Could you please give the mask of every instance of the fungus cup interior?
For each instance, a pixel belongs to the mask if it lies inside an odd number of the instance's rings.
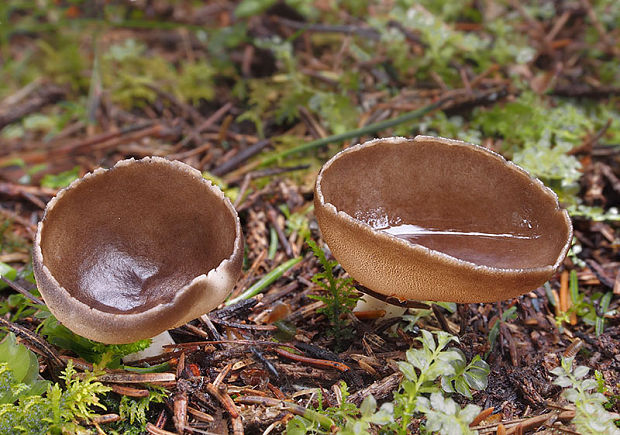
[[[40,245],[43,262],[53,277],[70,295],[94,309],[109,313],[135,314],[171,301],[179,289],[189,284],[195,277],[208,272],[233,254],[238,235],[236,216],[221,194],[214,191],[208,182],[196,176],[198,172],[183,164],[162,159],[146,159],[138,161],[124,161],[107,171],[96,171],[65,190],[54,205],[47,210],[41,230]]]
[[[386,294],[397,294],[397,289],[382,289],[382,284],[368,285],[368,274],[408,274],[407,268],[427,275],[417,277],[428,284],[443,285],[442,278],[426,276],[443,272],[430,263],[463,267],[465,280],[474,269],[491,271],[497,276],[500,271],[544,271],[547,278],[559,264],[567,251],[572,231],[568,214],[560,209],[555,194],[526,172],[497,154],[481,147],[447,139],[419,136],[414,139],[396,138],[380,139],[352,147],[338,154],[324,166],[317,179],[315,201],[320,228],[334,255],[354,278],[373,290]],[[359,266],[361,262],[376,263],[389,262],[390,251],[402,251],[403,259],[373,271],[371,265]],[[412,298],[431,299],[432,289],[407,293]],[[449,298],[436,300],[466,300],[467,296],[455,296],[449,292],[440,294]],[[450,287],[459,287],[458,274],[455,270]],[[414,285],[420,290],[419,284],[403,283],[404,287]]]
[[[200,172],[182,163],[153,157],[140,160],[125,160],[108,170],[98,170],[75,182],[56,196],[48,205],[36,238],[34,256],[35,275],[43,297],[56,317],[76,332],[93,339],[108,342],[126,342],[148,337],[197,317],[215,307],[225,299],[240,271],[242,255],[242,236],[236,211],[218,188],[202,178]],[[130,330],[144,326],[144,331],[121,338],[113,337],[114,331]],[[169,309],[175,299],[182,299],[183,305]],[[75,330],[84,326],[89,326],[86,330]]]

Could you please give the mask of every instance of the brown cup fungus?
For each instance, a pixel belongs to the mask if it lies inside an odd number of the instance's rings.
[[[362,285],[383,296],[400,300],[432,300],[464,303],[496,301],[515,297],[538,287],[548,280],[561,263],[570,245],[572,228],[568,213],[560,208],[556,195],[540,181],[501,156],[482,147],[458,141],[418,135],[415,139],[397,138],[378,139],[351,147],[339,153],[325,164],[318,175],[315,188],[315,213],[324,239],[343,268]]]
[[[123,160],[109,170],[98,169],[73,183],[49,202],[35,238],[33,257],[34,272],[39,289],[51,312],[67,327],[78,334],[105,343],[127,343],[154,336],[166,330],[183,324],[215,308],[228,296],[240,272],[243,253],[243,238],[237,213],[229,201],[219,189],[203,178],[200,172],[181,162],[152,157],[139,160]]]

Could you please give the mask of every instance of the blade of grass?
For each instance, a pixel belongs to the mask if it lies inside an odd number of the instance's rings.
[[[283,275],[287,271],[302,260],[303,257],[296,257],[285,262],[264,276],[244,292],[237,297],[226,301],[225,304],[227,306],[252,297],[258,294],[267,288],[271,284]]]
[[[605,318],[603,317],[608,310],[612,295],[612,292],[607,292],[600,300],[599,310],[597,310],[597,315],[595,325],[595,331],[597,338],[601,335],[604,329]],[[600,311],[601,315],[598,315],[598,311]]]
[[[123,365],[121,366],[124,370],[137,373],[159,373],[164,372],[170,370],[171,366],[167,360],[166,362],[148,367],[139,367],[127,365]]]
[[[321,147],[332,143],[339,142],[357,137],[366,135],[398,125],[419,118],[440,107],[446,102],[454,98],[450,96],[446,96],[433,103],[416,110],[405,113],[395,118],[390,119],[371,124],[352,130],[342,133],[321,138],[283,151],[273,155],[269,156],[258,162],[257,166],[267,166],[285,157],[298,153]]]
[[[277,251],[278,243],[278,237],[275,228],[271,227],[270,228],[270,243],[268,253],[268,258],[269,260],[273,260]]]

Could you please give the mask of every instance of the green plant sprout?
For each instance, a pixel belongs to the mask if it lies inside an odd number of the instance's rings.
[[[584,323],[590,326],[594,326],[595,333],[597,337],[603,333],[605,324],[605,317],[614,315],[616,310],[610,310],[609,307],[613,294],[611,291],[605,293],[601,292],[595,292],[589,297],[579,291],[578,284],[578,278],[576,270],[571,270],[569,278],[569,286],[572,305],[567,311],[559,313],[555,318],[558,328],[562,329],[564,324],[570,322],[571,315],[575,314],[582,319]],[[545,287],[548,299],[554,307],[558,304],[553,293],[548,285]]]
[[[422,349],[409,349],[406,354],[407,361],[398,362],[399,368],[403,373],[404,377],[399,389],[394,396],[394,405],[395,415],[400,416],[400,420],[392,423],[390,428],[396,433],[404,435],[408,433],[408,427],[415,415],[428,408],[428,402],[424,400],[418,401],[420,397],[428,399],[427,395],[434,393],[442,393],[436,382],[438,378],[458,376],[452,361],[461,360],[461,355],[453,349],[445,349],[451,341],[458,342],[458,338],[442,331],[435,332],[436,339],[429,331],[423,330],[418,338],[422,345]],[[470,408],[465,414],[461,415],[456,410],[452,415],[457,419],[468,417],[474,408]],[[486,374],[481,371],[475,374],[481,376],[480,383],[486,385]],[[461,423],[455,420],[453,427],[460,427]],[[445,410],[451,409],[451,405],[446,404]],[[432,421],[431,426],[435,427],[437,423]],[[469,386],[475,388],[475,382]],[[480,408],[476,407],[479,413]]]
[[[430,399],[425,397],[418,397],[417,409],[426,416],[426,421],[425,428],[432,433],[463,435],[474,434],[478,432],[470,429],[469,425],[480,412],[481,408],[473,404],[469,404],[462,408],[452,399],[444,396],[440,393],[436,392],[430,395]]]
[[[45,395],[35,395],[20,397],[18,404],[10,403],[0,404],[0,433],[40,435],[46,434],[75,433],[86,430],[81,424],[89,424],[96,415],[95,408],[106,409],[98,397],[111,389],[97,381],[96,378],[101,372],[98,368],[91,372],[85,372],[83,377],[78,377],[71,361],[70,361],[60,377],[65,383],[64,390],[58,383],[48,386]],[[24,389],[23,384],[18,382],[6,363],[0,363],[0,385],[9,385],[12,391],[19,391]]]
[[[334,269],[338,263],[334,260],[329,261],[326,257],[322,249],[313,241],[308,238],[307,242],[317,259],[318,259],[324,270],[316,274],[312,278],[312,282],[316,284],[322,288],[323,293],[318,295],[309,295],[309,298],[324,302],[326,306],[316,311],[326,315],[332,327],[327,331],[331,335],[338,341],[351,337],[351,329],[347,325],[347,320],[342,318],[344,314],[350,313],[355,306],[359,298],[358,294],[353,286],[353,280],[351,277],[345,278],[337,278],[334,274]]]
[[[620,435],[620,429],[614,424],[614,420],[620,419],[620,415],[607,411],[603,405],[609,400],[600,392],[593,392],[600,386],[596,379],[585,379],[590,369],[585,366],[573,366],[573,358],[562,358],[561,365],[550,371],[557,377],[553,382],[563,388],[562,396],[575,405],[575,416],[572,421],[580,434],[589,435],[601,434]]]
[[[277,252],[278,244],[278,238],[276,229],[272,226],[271,225],[269,230],[270,238],[267,258],[270,260],[274,259]]]
[[[374,426],[380,426],[380,433],[385,433],[405,435],[409,433],[409,426],[415,418],[426,417],[425,424],[420,428],[428,433],[435,432],[465,435],[475,433],[468,426],[481,410],[478,406],[470,404],[462,408],[444,393],[458,392],[471,399],[471,389],[479,390],[486,388],[489,371],[488,365],[477,355],[468,365],[462,352],[454,348],[446,348],[453,341],[458,342],[458,338],[439,330],[434,335],[429,331],[421,330],[421,336],[417,338],[423,346],[419,349],[411,348],[406,353],[407,360],[397,362],[404,378],[395,394],[392,402],[384,402],[378,410],[376,400],[371,396],[366,397],[359,408],[347,401],[348,394],[346,384],[341,383],[342,402],[339,406],[322,409],[322,395],[319,395],[318,407],[312,410],[330,418],[342,431],[338,433],[349,435],[368,435],[376,432],[370,429]],[[307,415],[294,417],[287,426],[287,434],[292,435],[331,433],[320,422]]]
[[[291,212],[286,204],[281,204],[279,208],[286,218],[286,234],[289,235],[294,232],[297,233],[299,238],[306,240],[310,237],[310,233],[308,213],[312,212],[314,208],[313,204],[311,204],[298,211],[291,213]]]
[[[147,418],[152,404],[163,403],[168,395],[167,390],[163,387],[151,384],[147,385],[149,393],[148,397],[134,398],[123,395],[119,403],[115,398],[108,395],[104,400],[109,412],[117,412],[121,418],[120,421],[110,425],[110,429],[125,435],[139,435],[146,432]]]
[[[441,379],[442,390],[448,393],[453,393],[457,392],[471,400],[473,399],[471,389],[480,390],[486,389],[490,370],[489,366],[479,355],[475,355],[468,365],[467,363],[466,356],[461,350],[456,348],[451,350],[456,353],[450,361],[454,369],[454,375],[450,376],[444,375]]]
[[[513,306],[503,312],[500,318],[499,318],[494,322],[489,331],[488,339],[489,343],[489,349],[485,355],[485,358],[489,356],[495,346],[500,330],[500,325],[507,322],[508,320],[515,319],[517,316],[516,310],[517,310],[516,306]]]
[[[403,322],[407,322],[402,329],[406,332],[413,332],[417,328],[417,324],[419,320],[433,316],[433,312],[431,308],[426,309],[422,308],[419,309],[415,308],[411,308],[406,312],[413,313],[411,314],[404,314],[402,317]],[[455,313],[457,309],[456,303],[450,302],[424,301],[427,305],[435,304],[445,309],[451,313]]]
[[[286,430],[287,435],[322,434],[332,434],[332,426],[341,428],[338,433],[342,435],[370,435],[370,425],[373,424],[381,426],[393,421],[393,406],[390,402],[384,403],[377,411],[377,402],[372,395],[365,397],[359,408],[354,404],[347,401],[349,396],[347,384],[342,380],[340,384],[341,402],[339,406],[323,408],[323,398],[321,392],[318,393],[318,406],[313,411],[331,420],[329,427],[316,420],[311,418],[313,414],[295,417],[288,422]]]

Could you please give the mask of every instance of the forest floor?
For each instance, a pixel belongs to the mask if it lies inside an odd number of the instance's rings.
[[[20,420],[17,398],[25,409],[30,399],[16,391],[17,382],[36,384],[35,378],[1,378],[0,403],[0,433],[44,433],[55,430],[107,433],[345,433],[598,433],[618,431],[620,407],[620,201],[620,2],[587,0],[568,2],[538,1],[272,1],[7,1],[0,5],[0,268],[0,324],[36,355],[39,378],[53,382],[37,393],[40,409],[27,411],[35,422]],[[313,184],[321,165],[340,150],[375,137],[437,135],[480,144],[519,164],[554,190],[573,220],[574,244],[559,270],[545,285],[515,299],[492,303],[461,304],[425,302],[402,318],[383,320],[378,313],[354,314],[342,299],[358,297],[341,266],[319,261],[322,251],[330,258],[313,213]],[[40,300],[32,272],[32,242],[47,202],[63,187],[98,167],[112,167],[119,159],[159,156],[188,163],[222,188],[239,213],[245,238],[244,268],[230,298],[253,288],[259,293],[169,331],[176,343],[160,356],[123,366],[120,357],[145,345],[108,346],[86,340],[58,324]],[[411,349],[433,350],[443,331],[459,338],[440,350],[450,364],[463,360],[459,373],[427,376],[424,391],[411,391],[427,369],[413,364]],[[27,355],[16,344],[0,357],[0,376]],[[573,377],[558,377],[562,361],[574,358]],[[53,401],[52,383],[57,383],[65,401]],[[484,362],[464,367],[478,355]],[[68,397],[72,387],[85,395]],[[313,253],[308,239],[321,247]]]

